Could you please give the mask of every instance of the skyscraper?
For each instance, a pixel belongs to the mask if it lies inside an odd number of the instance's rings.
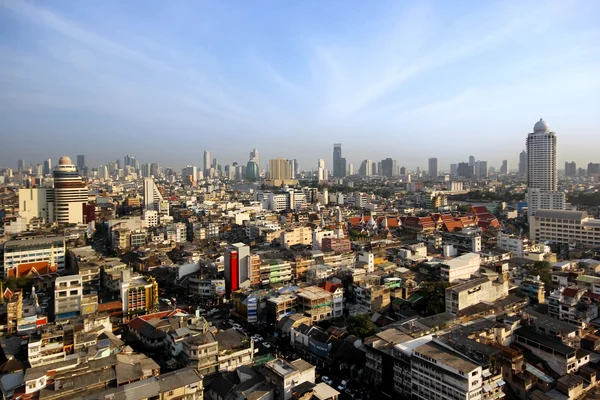
[[[367,160],[362,161],[361,165],[359,169],[359,175],[367,177],[372,175],[372,166],[373,164],[371,160],[367,159]]]
[[[245,175],[247,180],[253,182],[259,179],[259,169],[258,164],[254,161],[248,161],[246,168]]]
[[[454,163],[452,164],[450,164],[450,175],[453,176],[457,176],[458,174],[458,164]]]
[[[77,167],[79,172],[81,173],[84,169],[86,165],[85,162],[85,155],[77,155]]]
[[[323,159],[319,159],[318,161],[317,172],[318,182],[324,181],[327,180],[327,173],[325,169],[325,160]]]
[[[144,210],[149,210],[159,211],[160,207],[160,203],[164,200],[163,199],[162,195],[156,186],[153,178],[144,178]]]
[[[287,180],[291,179],[291,167],[289,162],[285,159],[281,158],[271,159],[269,162],[269,179],[274,180]]]
[[[250,153],[250,161],[252,161],[256,163],[256,165],[260,165],[259,152],[255,147]]]
[[[396,166],[396,161],[391,158],[387,158],[381,161],[382,169],[382,175],[387,177],[390,178],[394,176],[395,176]]]
[[[438,159],[436,158],[430,158],[429,161],[429,165],[428,172],[430,177],[433,178],[437,178],[438,176]]]
[[[54,217],[57,223],[62,224],[78,224],[84,222],[83,207],[87,202],[88,198],[88,190],[86,185],[77,171],[76,167],[69,157],[65,156],[59,159],[59,164],[53,173],[54,177]]]
[[[526,143],[528,159],[528,216],[534,215],[538,209],[564,209],[565,197],[564,193],[557,191],[558,185],[556,162],[556,148],[557,144],[555,133],[550,131],[548,123],[541,118],[534,126],[534,131],[528,134]]]
[[[46,159],[48,160],[44,160],[43,169],[43,175],[48,175],[52,173],[52,164],[51,159]]]
[[[211,159],[210,152],[206,150],[204,151],[203,170],[205,174],[210,170],[211,166]]]
[[[565,162],[565,176],[570,177],[575,177],[577,173],[577,167],[575,162]]]
[[[527,152],[528,151],[524,150],[520,153],[519,158],[519,162],[518,169],[519,175],[524,176],[528,175],[527,174],[528,166],[528,157]]]
[[[344,177],[345,173],[345,160],[342,156],[342,151],[341,144],[337,143],[338,144],[334,144],[333,155],[333,176],[336,178],[340,178]]]
[[[469,159],[468,163],[470,167],[471,165],[471,167],[475,165],[475,157],[471,155],[470,157],[469,155]]]
[[[25,160],[23,159],[19,160],[18,161],[18,172],[21,172],[25,170]]]
[[[508,160],[503,160],[502,163],[500,170],[500,174],[507,175],[509,172],[509,167]]]

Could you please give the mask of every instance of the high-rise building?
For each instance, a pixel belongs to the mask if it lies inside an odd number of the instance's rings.
[[[21,159],[19,160],[18,161],[18,169],[17,167],[18,172],[21,172],[25,170],[25,160]]]
[[[468,165],[471,166],[471,167],[475,165],[475,157],[471,155],[470,157],[469,155],[469,158]]]
[[[289,162],[285,159],[281,158],[271,159],[269,162],[269,178],[272,180],[287,180],[291,179],[291,167]]]
[[[84,169],[86,165],[85,162],[85,155],[77,155],[77,167],[79,172],[81,173]]]
[[[252,161],[256,163],[256,165],[260,165],[260,161],[259,152],[255,147],[250,153],[250,160],[248,161]]]
[[[575,162],[565,162],[565,176],[570,177],[575,177],[577,174],[577,167]]]
[[[54,193],[52,188],[44,188],[36,187],[38,188],[19,189],[19,215],[25,218],[28,224],[32,218],[38,218],[48,223],[54,222]]]
[[[347,175],[352,176],[354,173],[353,164],[349,163],[351,164],[348,164],[347,169]]]
[[[83,209],[88,200],[88,191],[87,186],[69,157],[64,156],[59,159],[59,164],[54,171],[54,216],[57,223],[62,224],[77,224],[84,223],[84,214]]]
[[[509,167],[508,160],[503,160],[502,163],[500,170],[500,174],[506,175],[509,174]]]
[[[527,174],[528,168],[528,157],[527,152],[528,151],[524,150],[520,153],[519,158],[519,164],[518,169],[519,175],[524,176],[528,175]]]
[[[290,175],[291,179],[295,179],[296,177],[296,172],[298,169],[297,163],[297,159],[289,159],[291,160],[287,160],[289,164],[290,168]]]
[[[437,178],[439,173],[438,168],[438,159],[436,158],[429,158],[428,167],[428,172],[430,177],[433,178]]]
[[[587,177],[591,177],[600,175],[600,163],[595,163],[589,162],[587,168]]]
[[[327,173],[325,169],[325,160],[323,159],[319,159],[318,162],[317,172],[318,182],[324,181],[327,180]]]
[[[372,169],[373,163],[371,160],[367,159],[367,160],[362,161],[361,165],[359,169],[359,175],[367,177],[372,175]]]
[[[48,160],[44,160],[43,167],[43,175],[48,175],[52,174],[52,164],[51,159],[46,159]]]
[[[156,186],[153,178],[144,178],[144,210],[151,211],[149,210],[159,211],[160,207],[160,203],[164,200],[163,199],[162,195]]]
[[[231,293],[239,289],[242,283],[249,279],[249,269],[250,247],[242,243],[236,243],[226,247],[224,254],[224,270],[226,290],[227,293]]]
[[[210,152],[206,150],[204,152],[204,157],[203,170],[205,174],[210,170],[211,166],[211,159]]]
[[[461,177],[470,178],[474,175],[473,174],[474,166],[470,166],[469,163],[465,162],[459,162],[457,168],[457,175]]]
[[[450,175],[453,176],[457,176],[458,174],[458,164],[454,163],[452,164],[450,164]]]
[[[343,178],[345,175],[346,165],[345,158],[342,158],[342,152],[341,143],[336,143],[338,144],[334,144],[333,155],[333,174],[334,178]]]
[[[253,182],[259,179],[260,175],[259,174],[259,169],[258,164],[254,161],[250,160],[252,161],[248,161],[246,168],[245,175],[246,179],[249,181]]]
[[[487,161],[483,161],[479,160],[475,163],[476,172],[476,176],[479,178],[486,179],[488,176],[488,170]]]
[[[534,126],[534,131],[528,134],[526,143],[527,147],[528,163],[528,215],[533,216],[538,209],[564,209],[564,193],[558,192],[558,184],[556,162],[556,147],[557,140],[554,132],[551,132],[548,123],[541,118]]]
[[[396,161],[391,158],[387,158],[381,161],[382,171],[382,175],[387,177],[390,178],[394,176],[395,176],[396,168]]]
[[[371,175],[379,175],[380,173],[379,168],[379,164],[381,164],[377,162],[373,162],[371,168]]]

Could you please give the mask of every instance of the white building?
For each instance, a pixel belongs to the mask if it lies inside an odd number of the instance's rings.
[[[441,280],[452,283],[458,280],[466,280],[470,279],[471,275],[478,271],[481,265],[481,258],[479,254],[473,253],[467,253],[441,264]]]
[[[83,297],[83,292],[82,275],[69,275],[61,277],[55,279],[55,296],[54,307],[56,319],[65,319],[80,316]]]
[[[66,249],[64,236],[58,237],[46,237],[26,238],[7,241],[4,246],[3,267],[4,277],[17,276],[17,270],[20,265],[34,263],[37,265],[46,262],[51,266],[55,266],[58,273],[64,272],[65,266],[65,253]]]
[[[528,135],[526,144],[527,148],[528,166],[528,216],[535,215],[538,209],[564,209],[564,194],[558,191],[558,184],[556,164],[556,147],[557,145],[555,133],[550,131],[550,127],[545,120],[541,119],[534,126],[534,132]]]
[[[158,226],[159,221],[158,216],[158,212],[154,210],[144,210],[144,212],[142,222],[142,227],[145,228],[155,227]]]
[[[84,220],[83,211],[83,207],[88,201],[88,191],[87,186],[77,171],[77,169],[69,157],[64,156],[59,159],[59,164],[54,171],[54,213],[55,221],[60,224],[77,224],[90,222]]]
[[[144,210],[151,210],[160,211],[161,204],[164,200],[162,196],[155,183],[153,178],[144,178]]]
[[[19,215],[25,218],[27,224],[33,218],[38,218],[43,220],[47,223],[54,222],[54,191],[50,188],[30,188],[28,189],[19,189]]]
[[[581,211],[539,210],[536,214],[530,218],[530,238],[537,241],[551,241],[557,243],[567,243],[571,244],[578,243],[590,246],[596,246],[600,245],[600,220],[592,218],[585,212]]]

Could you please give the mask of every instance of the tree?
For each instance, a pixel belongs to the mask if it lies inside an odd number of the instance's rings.
[[[532,267],[529,271],[531,275],[538,275],[543,282],[546,286],[547,289],[550,284],[552,276],[551,275],[551,264],[547,261],[535,261]]]
[[[377,331],[375,324],[371,321],[367,315],[363,314],[354,317],[350,317],[347,322],[348,322],[348,330],[349,334],[354,335],[363,339],[374,335]]]

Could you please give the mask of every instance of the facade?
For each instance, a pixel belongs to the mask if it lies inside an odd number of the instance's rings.
[[[308,286],[310,287],[303,288],[296,291],[298,311],[303,313],[312,319],[313,323],[320,321],[324,319],[329,319],[333,317],[333,294],[316,286]]]
[[[550,131],[549,125],[541,118],[534,126],[534,132],[529,134],[527,138],[527,147],[528,165],[527,169],[528,183],[528,216],[535,215],[538,209],[564,209],[565,202],[563,193],[558,192],[558,183],[556,159],[557,143],[555,133]]]
[[[46,222],[46,223],[50,223],[54,221],[54,191],[50,188],[31,188],[27,189],[19,189],[19,215],[26,219],[26,223],[30,222],[32,218],[37,218]]]
[[[291,264],[283,260],[268,259],[264,261],[260,266],[260,284],[263,286],[287,284],[291,282],[293,277]]]
[[[18,277],[29,272],[33,266],[36,269],[44,268],[49,272],[55,271],[60,273],[64,271],[65,267],[65,254],[66,246],[64,237],[46,237],[22,238],[8,241],[4,244],[3,267],[3,271],[5,279],[11,277]]]
[[[453,286],[446,289],[446,312],[457,314],[462,310],[470,306],[478,304],[481,302],[488,302],[492,303],[495,301],[508,296],[508,278],[503,274],[499,274],[500,278],[496,281],[492,281],[487,277],[476,278],[464,283]]]
[[[290,400],[292,397],[292,388],[305,382],[309,382],[314,384],[316,367],[301,359],[289,362],[283,359],[276,359],[268,362],[264,366],[264,374],[267,381],[273,384],[276,388],[276,395],[275,400]]]
[[[160,211],[161,204],[164,200],[162,196],[155,183],[153,178],[144,178],[144,183],[143,187],[144,191],[144,210],[149,210]]]
[[[126,270],[121,272],[120,290],[124,319],[130,319],[133,315],[146,314],[151,311],[157,306],[159,301],[158,294],[158,284],[153,278],[139,275],[131,275],[130,271]]]
[[[478,271],[481,265],[481,256],[476,253],[467,253],[461,256],[456,257],[448,261],[441,265],[441,280],[452,283],[458,280],[469,280],[472,274]]]
[[[306,245],[308,246],[312,244],[312,228],[307,226],[302,226],[289,229],[287,229],[281,233],[281,245],[286,249],[290,249],[291,246],[298,245]]]
[[[539,242],[550,241],[555,243],[572,244],[578,243],[587,246],[596,246],[600,245],[600,220],[592,218],[585,212],[581,211],[539,210],[536,214],[530,218],[530,238]]]
[[[70,275],[67,276],[56,278],[55,285],[55,292],[54,307],[56,320],[80,316],[81,310],[83,299],[83,292],[82,275]]]
[[[269,179],[274,180],[288,180],[292,179],[292,168],[288,160],[282,158],[273,159],[269,160]]]
[[[77,171],[77,169],[69,157],[64,156],[59,159],[59,164],[54,171],[54,215],[55,221],[59,224],[74,224],[87,223],[91,221],[84,221],[84,216],[83,207],[88,201],[88,191],[87,186]]]

